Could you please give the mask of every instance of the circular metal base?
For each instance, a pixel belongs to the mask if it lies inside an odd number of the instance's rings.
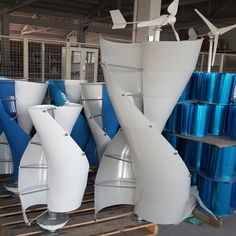
[[[18,188],[18,182],[14,181],[10,181],[4,185],[5,189],[10,192],[16,195],[20,194],[19,193]]]
[[[145,220],[137,215],[137,214],[134,213],[134,215],[133,213],[131,217],[132,221],[139,223],[146,221]]]
[[[54,232],[59,229],[65,226],[69,219],[66,213],[60,213],[50,212],[46,212],[46,213],[40,216],[37,220],[38,225],[42,228],[51,232]]]

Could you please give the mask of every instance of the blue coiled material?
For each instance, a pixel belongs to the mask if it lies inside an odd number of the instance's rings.
[[[173,133],[179,133],[180,131],[180,124],[179,126],[180,122],[181,110],[182,104],[177,104],[173,110],[169,118],[166,123],[165,128],[165,130],[169,131]]]
[[[236,106],[234,105],[228,107],[228,116],[226,124],[225,136],[231,139],[236,140]]]
[[[204,156],[208,145],[201,142],[198,142],[190,140],[181,139],[181,143],[179,151],[181,156],[189,170],[197,172],[200,168],[202,158],[205,158],[205,156]]]
[[[190,171],[191,177],[191,186],[196,186],[198,183],[198,173],[193,171]]]
[[[189,85],[189,82],[184,89],[178,101],[178,103],[182,103],[186,101],[187,100],[188,100]]]
[[[195,72],[194,72],[191,77],[189,82],[188,99],[191,100],[201,100],[202,94],[203,85],[202,87],[203,79],[203,72],[197,72],[199,71]]]
[[[205,73],[203,74],[202,87],[202,93],[201,100],[204,101],[211,103],[214,101],[214,96],[216,88],[216,85],[220,75],[219,73]]]
[[[229,182],[230,183],[219,182],[215,182],[209,179],[202,176],[199,176],[198,186],[200,198],[209,210],[210,209],[216,216],[221,217],[223,217],[231,215],[233,213],[233,209],[231,205],[231,200],[233,192],[233,184]]]
[[[188,130],[189,135],[192,135],[197,137],[201,137],[206,136],[208,132],[209,114],[209,105],[203,104],[191,104],[189,116],[189,132]]]
[[[235,75],[234,74],[230,74],[226,73],[227,74],[221,73],[218,78],[215,90],[214,98],[213,102],[215,103],[224,104],[229,104],[231,100],[232,92],[233,88],[234,80]]]
[[[234,178],[236,161],[236,147],[226,147],[222,148],[215,146],[212,145],[207,151],[205,156],[202,160],[201,165],[201,173],[204,173],[204,175],[211,179],[215,181],[231,182]]]
[[[102,87],[102,113],[103,129],[108,135],[111,139],[114,137],[117,132],[119,128],[119,123],[116,115],[112,105],[110,99],[108,95],[107,89],[105,84],[103,84]]]
[[[208,134],[211,135],[223,135],[224,128],[226,119],[227,111],[227,106],[223,105],[211,105],[210,108],[210,120],[208,130]]]
[[[176,150],[178,146],[178,142],[179,138],[177,136],[173,135],[172,135],[169,133],[165,131],[163,131],[162,134],[169,143],[170,143]]]
[[[236,183],[235,181],[232,187],[231,202],[231,207],[235,209],[236,209]]]
[[[177,114],[178,118],[179,116],[180,123],[177,124],[177,127],[180,127],[175,130],[180,130],[181,135],[188,135],[189,133],[189,121],[191,110],[192,104],[188,103],[184,103],[183,105],[182,103],[180,110],[182,111]]]

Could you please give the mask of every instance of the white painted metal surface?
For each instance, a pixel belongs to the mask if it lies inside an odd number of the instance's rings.
[[[76,120],[80,113],[83,105],[74,104],[70,104],[62,107],[56,107],[52,105],[48,105],[34,106],[29,108],[29,112],[35,127],[38,133],[33,138],[27,148],[21,161],[19,175],[19,190],[23,213],[25,222],[30,225],[25,213],[26,209],[31,206],[38,204],[47,204],[48,210],[55,212],[67,212],[77,209],[81,204],[87,181],[89,165],[86,157],[80,148],[69,135]]]
[[[95,214],[104,208],[115,205],[125,204],[129,204],[134,205],[135,201],[135,192],[136,186],[135,173],[132,162],[131,158],[131,154],[127,144],[127,141],[122,131],[120,129],[115,137],[111,141],[106,149],[101,161],[99,167],[96,177],[95,188]]]
[[[114,43],[100,40],[101,48],[103,69],[110,97],[122,128],[125,134],[133,156],[133,161],[135,166],[136,176],[135,211],[139,216],[151,222],[161,224],[173,224],[178,222],[183,218],[190,192],[190,176],[187,168],[179,155],[161,134],[162,129],[184,88],[196,65],[202,42],[202,40],[173,42],[148,42],[141,44],[128,44]],[[144,114],[131,102],[127,93],[127,87],[129,87],[129,82],[125,83],[124,81],[129,81],[130,75],[135,73],[140,75],[133,80],[136,82],[134,86],[138,84],[140,78],[142,78],[142,88],[144,107]],[[181,54],[181,60],[178,59]]]
[[[43,83],[39,83],[23,81],[17,81],[16,79],[15,83],[15,87],[16,105],[18,118],[18,122],[21,127],[25,132],[29,134],[31,130],[33,125],[30,116],[29,117],[28,107],[41,104],[46,93],[47,88],[47,84]]]
[[[3,132],[0,136],[0,174],[8,174],[12,173],[13,169],[12,162],[11,151],[8,142],[4,133]]]
[[[88,82],[85,80],[65,80],[65,84],[66,94],[70,102],[75,103],[81,103],[82,94],[82,90],[81,85]]]

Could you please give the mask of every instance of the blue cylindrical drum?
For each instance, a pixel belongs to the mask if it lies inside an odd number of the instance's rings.
[[[178,143],[178,137],[169,133],[165,131],[162,132],[162,133],[166,140],[176,149],[177,149]]]
[[[197,100],[197,101],[201,100],[202,94],[203,85],[202,87],[203,75],[205,73],[201,72],[198,72],[198,71],[193,73],[190,79],[189,84],[188,96],[189,100]]]
[[[231,202],[231,207],[235,209],[236,209],[236,183],[235,181],[232,187]]]
[[[219,182],[215,182],[209,179],[202,176],[199,176],[198,186],[200,198],[209,210],[210,209],[216,216],[221,217],[230,216],[233,212],[233,208],[231,207],[232,183],[228,182],[228,183]]]
[[[178,104],[177,104],[173,110],[166,123],[165,126],[164,130],[171,131],[169,132],[174,132],[176,131],[177,121],[179,114],[178,115],[179,110],[178,107],[182,105]]]
[[[180,114],[179,117],[180,122],[179,124],[179,128],[181,135],[188,135],[189,123],[189,118],[191,110],[192,104],[188,103],[184,103],[184,105],[183,103],[180,109],[182,111],[178,114]]]
[[[213,180],[218,181],[224,181],[222,182],[232,181],[234,177],[235,168],[236,160],[236,147],[230,146],[232,147],[227,147],[221,148],[214,146],[212,146],[211,153],[205,157],[205,158],[208,163],[208,169],[205,170],[205,175]]]
[[[189,140],[183,140],[182,145],[181,151],[182,157],[185,163],[189,170],[193,171],[197,171],[200,169],[201,159],[202,158],[204,158],[205,152],[205,148],[206,144],[203,144],[205,143]]]
[[[191,177],[191,186],[196,186],[198,183],[198,173],[193,171],[190,171]]]
[[[211,103],[213,102],[215,90],[217,81],[220,74],[218,73],[204,73],[202,77],[203,77],[202,81],[203,85],[202,95],[201,100],[204,101]]]
[[[234,105],[232,105],[228,107],[228,115],[227,119],[226,126],[224,134],[225,136],[231,139],[236,139],[236,106]]]
[[[208,134],[213,135],[222,135],[223,133],[226,119],[227,111],[227,106],[225,105],[211,105],[210,108],[210,117],[209,121]]]
[[[192,104],[191,109],[189,115],[189,129],[188,131],[189,135],[200,137],[206,136],[208,132],[209,114],[210,108],[209,110],[209,105],[205,104]]]
[[[234,79],[235,75],[233,74],[225,73],[227,74],[221,73],[217,80],[214,97],[213,102],[216,103],[225,104],[229,104],[231,100],[232,92],[234,81]]]

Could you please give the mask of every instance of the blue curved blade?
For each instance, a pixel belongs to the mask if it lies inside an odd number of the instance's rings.
[[[53,81],[48,81],[48,86],[51,96],[53,99],[53,101],[54,105],[59,106],[63,106],[64,104],[69,102],[68,98],[67,97],[63,91],[63,85],[62,87],[61,83],[56,83]],[[62,91],[60,89],[61,87]],[[58,86],[59,85],[61,86]]]
[[[13,180],[16,181],[18,180],[18,170],[21,159],[24,152],[30,140],[30,137],[25,133],[21,127],[19,127],[17,123],[7,114],[1,101],[0,102],[0,119],[3,129],[8,141],[9,145],[11,149],[13,162],[14,167],[13,176]]]
[[[119,123],[116,115],[112,105],[110,99],[108,95],[107,89],[105,84],[103,84],[102,91],[102,105],[103,123],[103,127],[104,131],[108,134],[111,139],[114,137],[117,132],[119,128]]]
[[[15,81],[13,80],[0,80],[0,99],[2,100],[2,104],[3,104],[5,110],[9,116],[13,118],[14,117],[16,116],[16,111],[15,94]]]

